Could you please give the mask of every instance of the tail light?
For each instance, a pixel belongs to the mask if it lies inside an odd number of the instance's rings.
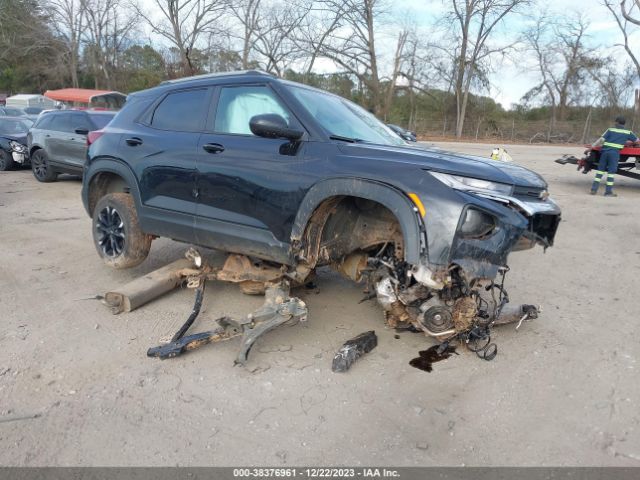
[[[103,130],[98,130],[94,131],[90,131],[87,135],[86,139],[87,143],[86,146],[88,147],[104,134],[106,132]]]

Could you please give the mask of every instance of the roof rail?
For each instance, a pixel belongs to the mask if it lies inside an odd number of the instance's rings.
[[[162,81],[160,85],[172,84],[195,80],[202,80],[210,78],[215,78],[231,76],[250,75],[262,75],[266,76],[275,77],[276,76],[272,74],[261,70],[240,70],[242,71],[221,72],[197,75]]]

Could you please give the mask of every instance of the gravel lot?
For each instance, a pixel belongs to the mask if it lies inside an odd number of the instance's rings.
[[[308,324],[281,328],[263,337],[253,350],[247,368],[233,367],[237,341],[211,346],[166,362],[145,357],[146,349],[176,330],[192,309],[193,291],[178,290],[133,313],[114,316],[94,296],[181,257],[187,246],[164,239],[154,242],[150,258],[137,269],[115,272],[102,265],[92,245],[89,220],[80,202],[80,180],[64,176],[54,184],[39,184],[29,171],[0,172],[0,464],[25,466],[144,465],[501,465],[640,465],[639,321],[636,294],[640,262],[639,181],[618,179],[618,199],[587,196],[591,178],[552,162],[562,153],[582,153],[579,147],[509,146],[515,161],[542,173],[550,184],[550,191],[564,210],[556,245],[544,254],[541,248],[511,255],[507,285],[513,302],[543,304],[543,316],[515,332],[513,325],[494,330],[499,355],[489,363],[464,350],[427,373],[408,366],[408,361],[434,342],[416,333],[396,333],[384,327],[382,314],[375,302],[360,303],[361,289],[328,270],[319,273],[318,289],[297,291],[311,309]],[[222,314],[242,316],[263,303],[261,297],[246,297],[233,285],[209,284],[202,313],[192,331],[205,330]],[[345,374],[331,373],[332,355],[346,339],[375,328],[380,345]],[[492,145],[441,144],[446,148],[488,156]]]

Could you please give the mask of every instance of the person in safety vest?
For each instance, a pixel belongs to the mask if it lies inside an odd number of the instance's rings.
[[[615,118],[615,127],[607,129],[593,146],[602,146],[597,170],[595,170],[595,177],[591,189],[590,194],[594,196],[597,192],[605,172],[607,172],[606,186],[604,196],[615,197],[618,196],[613,192],[614,175],[617,170],[620,157],[620,151],[625,145],[627,141],[635,142],[639,139],[634,133],[624,128],[626,121],[622,115]]]

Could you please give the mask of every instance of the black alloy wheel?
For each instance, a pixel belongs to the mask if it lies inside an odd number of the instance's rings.
[[[57,173],[52,169],[48,162],[47,156],[45,151],[40,149],[35,151],[32,156],[31,161],[32,172],[37,180],[41,182],[50,182],[54,181],[57,177]]]
[[[119,213],[114,207],[107,205],[99,213],[95,226],[98,243],[105,257],[115,258],[121,255],[124,250],[126,237],[124,223]]]

